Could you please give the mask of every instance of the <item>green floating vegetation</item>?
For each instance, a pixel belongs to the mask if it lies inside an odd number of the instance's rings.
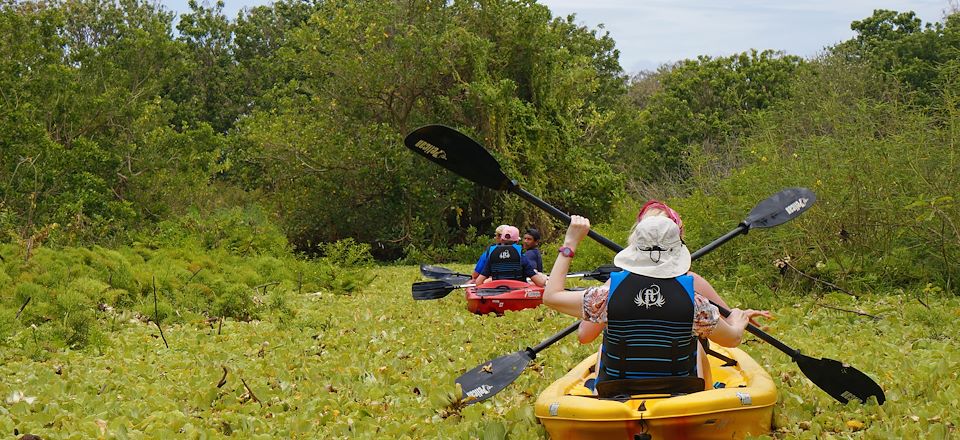
[[[106,312],[96,312],[92,319],[104,329],[101,348],[43,347],[44,357],[36,357],[35,332],[41,343],[55,336],[45,327],[19,326],[7,335],[0,350],[0,432],[29,432],[45,438],[154,438],[170,436],[194,438],[236,436],[247,438],[483,438],[540,439],[546,434],[533,415],[533,403],[540,391],[597,348],[569,338],[546,350],[520,378],[490,401],[464,408],[453,405],[454,379],[470,368],[492,358],[535,343],[570,323],[570,319],[542,307],[495,317],[468,314],[463,298],[456,295],[438,301],[416,302],[409,297],[409,284],[420,279],[416,266],[369,268],[374,280],[362,290],[340,295],[286,284],[285,305],[291,313],[261,312],[261,320],[243,321],[230,318],[214,323],[186,320],[164,322],[164,334],[171,348],[165,348],[156,328],[123,311],[116,320]],[[779,389],[774,430],[763,438],[951,438],[956,435],[960,410],[960,353],[951,348],[960,341],[960,332],[953,323],[960,317],[960,299],[953,297],[921,299],[922,292],[867,294],[857,299],[838,292],[819,296],[778,289],[762,299],[778,318],[768,322],[770,333],[811,356],[838,359],[866,372],[884,387],[888,401],[881,407],[874,403],[842,405],[811,384],[785,355],[751,336],[743,347],[771,373]],[[759,300],[754,289],[720,280],[717,284],[732,305],[751,306]]]

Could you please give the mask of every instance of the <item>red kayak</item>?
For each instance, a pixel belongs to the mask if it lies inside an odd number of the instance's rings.
[[[495,313],[499,316],[504,314],[505,310],[517,311],[536,307],[541,304],[544,288],[524,281],[508,280],[493,280],[485,283],[481,286],[466,288],[467,309],[471,312],[477,314]]]

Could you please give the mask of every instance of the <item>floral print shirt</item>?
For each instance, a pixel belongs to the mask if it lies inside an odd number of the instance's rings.
[[[694,316],[692,332],[699,338],[707,338],[716,326],[720,316],[719,309],[697,292],[694,296]],[[590,287],[584,293],[582,315],[584,320],[596,323],[607,323],[607,300],[609,296],[608,286]]]

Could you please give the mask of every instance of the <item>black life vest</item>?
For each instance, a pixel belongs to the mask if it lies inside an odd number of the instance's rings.
[[[675,376],[697,376],[696,340],[692,330],[694,315],[694,299],[693,278],[688,275],[668,279],[652,278],[623,271],[612,274],[607,313],[608,319],[603,341],[597,381],[624,379],[636,379]]]
[[[521,255],[517,245],[500,245],[492,249],[488,257],[491,277],[496,280],[505,279],[524,281],[526,278],[523,272],[521,262]]]

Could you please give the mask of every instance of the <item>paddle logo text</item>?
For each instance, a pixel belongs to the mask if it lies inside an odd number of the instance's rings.
[[[480,399],[483,396],[487,394],[492,390],[492,386],[484,384],[476,388],[465,393],[467,396],[472,397],[476,399]]]
[[[791,215],[797,212],[806,207],[809,200],[808,198],[800,198],[786,207],[785,209],[787,214]]]
[[[446,152],[424,140],[420,140],[416,142],[415,146],[426,154],[436,159],[447,160]]]
[[[658,285],[651,285],[650,287],[639,292],[635,298],[634,301],[637,306],[644,306],[649,309],[652,306],[662,307],[665,303],[665,300],[661,293]]]

